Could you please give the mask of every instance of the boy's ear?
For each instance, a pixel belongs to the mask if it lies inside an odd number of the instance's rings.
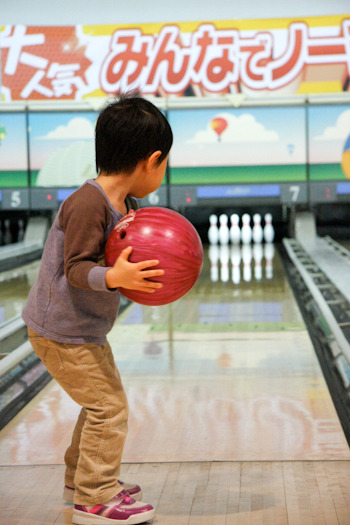
[[[150,155],[147,160],[147,171],[149,171],[155,167],[158,161],[158,160],[162,153],[160,150],[157,150]]]

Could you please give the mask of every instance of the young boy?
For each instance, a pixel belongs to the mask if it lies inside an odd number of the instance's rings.
[[[126,397],[106,336],[115,322],[119,304],[118,287],[153,292],[163,285],[146,279],[165,273],[157,268],[157,259],[133,264],[127,260],[133,248],[126,248],[112,267],[105,267],[103,259],[105,243],[116,223],[132,208],[136,208],[136,201],[131,197],[142,198],[156,190],[162,182],[172,141],[172,131],[163,114],[151,103],[135,94],[122,96],[104,109],[97,120],[95,138],[97,178],[88,181],[63,202],[48,235],[38,275],[23,312],[23,318],[28,327],[28,335],[34,350],[54,378],[82,409],[75,428],[71,444],[65,454],[66,471],[64,493],[66,500],[74,501],[73,523],[82,525],[115,524],[138,524],[153,518],[155,512],[152,506],[141,502],[141,488],[137,485],[127,485],[118,479],[123,448],[126,436],[128,411]]]

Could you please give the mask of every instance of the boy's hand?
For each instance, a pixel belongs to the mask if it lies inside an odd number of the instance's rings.
[[[166,272],[160,269],[151,270],[147,269],[160,263],[158,260],[153,260],[143,261],[136,263],[131,263],[128,259],[132,251],[132,245],[123,250],[112,268],[106,272],[106,284],[108,288],[116,288],[121,287],[127,289],[142,291],[148,293],[152,293],[163,286],[162,283],[158,283],[146,280],[149,278],[162,275]]]

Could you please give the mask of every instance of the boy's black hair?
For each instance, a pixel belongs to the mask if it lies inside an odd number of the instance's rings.
[[[116,100],[108,104],[101,112],[97,120],[95,132],[96,166],[97,173],[102,171],[106,174],[110,174],[122,172],[131,174],[140,161],[144,160],[153,153],[159,149],[162,153],[158,160],[159,165],[167,156],[173,143],[173,136],[171,128],[167,120],[160,110],[149,101],[141,97],[137,92],[119,95]]]

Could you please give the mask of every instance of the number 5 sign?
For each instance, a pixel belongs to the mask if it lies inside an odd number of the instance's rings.
[[[2,198],[1,209],[5,210],[28,209],[29,207],[29,193],[27,189],[2,189]]]

